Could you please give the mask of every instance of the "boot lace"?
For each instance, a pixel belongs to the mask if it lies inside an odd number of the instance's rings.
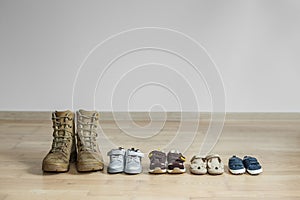
[[[67,119],[69,121],[73,119],[69,117],[68,114],[66,116],[58,117],[53,114],[52,118],[53,124],[53,130],[54,128],[53,135],[53,139],[51,151],[52,153],[57,152],[62,152],[67,153],[66,150],[67,145],[68,147],[68,142],[65,142],[72,139],[72,132],[66,127],[72,128],[72,126],[67,123]]]
[[[87,116],[80,113],[77,114],[79,114],[78,121],[78,136],[80,139],[79,146],[79,150],[82,151],[91,151],[95,152],[97,151],[96,146],[97,148],[96,139],[98,135],[97,132],[98,125],[97,127],[96,121],[98,120],[97,116],[95,116],[95,114],[92,116]],[[83,121],[83,119],[87,119],[88,122]]]

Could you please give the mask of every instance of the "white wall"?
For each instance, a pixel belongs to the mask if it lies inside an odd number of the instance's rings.
[[[204,1],[176,1],[172,0],[158,1],[76,1],[70,0],[34,1],[0,0],[0,7],[0,110],[51,110],[72,108],[72,92],[74,80],[78,69],[83,60],[93,47],[108,37],[121,31],[139,27],[163,27],[177,30],[191,36],[204,46],[218,66],[224,85],[226,93],[226,112],[300,112],[300,61],[299,57],[300,49],[300,1],[291,1],[287,0],[219,1],[210,0]],[[180,108],[175,96],[162,87],[151,85],[136,92],[128,104],[128,93],[121,93],[136,80],[134,76],[121,83],[125,89],[116,94],[117,100],[114,104],[114,110],[120,111],[127,110],[148,110],[155,104],[161,104],[167,111],[176,111]],[[112,71],[106,74],[106,80],[118,80],[115,76],[127,67],[153,61],[162,63],[166,62],[175,69],[179,66],[187,73],[189,66],[181,65],[180,60],[176,61],[175,57],[155,51],[150,51],[127,56],[113,67]],[[201,89],[206,87],[202,79],[193,78],[191,73],[188,78],[196,88],[200,110],[211,110],[210,94]],[[96,91],[96,108],[103,111],[111,110],[109,93],[112,89],[106,86],[105,89]],[[180,96],[187,96],[188,91],[176,76],[167,72],[169,83],[175,82],[173,90]],[[81,98],[79,106],[88,108],[92,106],[90,94],[86,94],[85,98]],[[115,49],[105,49],[112,55],[116,49],[132,44],[119,37],[121,42],[115,44]],[[194,110],[192,100],[185,99],[180,103],[184,104],[183,110]],[[144,73],[145,78],[161,78],[155,70],[149,73]],[[100,55],[94,55],[96,60],[100,60],[106,56],[105,51]],[[94,89],[96,85],[79,85],[83,88]],[[104,66],[98,65],[94,63],[98,70],[103,70]],[[91,73],[96,77],[100,75]]]

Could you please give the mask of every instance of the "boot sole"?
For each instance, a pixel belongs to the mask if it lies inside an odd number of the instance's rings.
[[[98,171],[102,171],[104,167],[103,164],[95,163],[77,163],[77,171],[82,172],[89,172]]]
[[[42,169],[45,172],[68,172],[69,170],[69,165],[61,164],[46,164],[48,165],[44,164],[46,165],[43,164]]]

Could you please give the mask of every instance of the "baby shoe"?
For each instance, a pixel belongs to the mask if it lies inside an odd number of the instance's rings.
[[[241,158],[237,157],[235,155],[231,157],[228,162],[229,171],[233,174],[241,174],[245,173],[246,170],[244,166],[243,162]]]
[[[106,154],[110,157],[110,162],[107,169],[108,173],[120,173],[124,171],[124,160],[125,152],[124,148],[120,147],[117,149],[113,149]]]
[[[191,162],[190,169],[191,173],[199,175],[202,175],[207,173],[207,163],[206,158],[196,155],[192,157]]]
[[[128,174],[138,174],[142,172],[142,166],[141,161],[143,156],[144,158],[144,154],[141,151],[137,149],[131,148],[126,151],[125,158],[125,167],[124,172]]]
[[[149,156],[150,162],[149,173],[156,174],[161,174],[166,173],[167,169],[166,168],[166,159],[167,157],[165,153],[161,151],[155,150],[151,152],[150,151],[148,158]]]
[[[243,160],[243,163],[248,173],[252,175],[257,175],[261,173],[263,172],[261,171],[263,171],[261,166],[257,160],[256,158],[249,156],[245,156]]]

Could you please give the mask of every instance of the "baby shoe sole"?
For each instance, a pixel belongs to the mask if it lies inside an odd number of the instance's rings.
[[[230,173],[234,174],[235,175],[243,174],[247,171],[246,170],[245,168],[236,170],[229,169]]]
[[[190,172],[195,175],[203,175],[207,173],[207,171],[203,171],[195,170],[190,169]]]
[[[184,169],[176,168],[178,167],[174,168],[173,170],[168,170],[166,171],[170,174],[181,174],[186,172],[186,171],[185,167]]]
[[[257,175],[261,173],[262,173],[263,170],[261,169],[263,168],[256,170],[251,170],[247,169],[247,172],[252,175]]]
[[[127,174],[132,175],[139,174],[143,171],[141,170],[129,170],[127,169],[126,171],[126,168],[124,172]]]
[[[149,173],[154,174],[163,174],[167,172],[167,170],[165,169],[161,169],[160,167],[156,167],[156,168],[152,170],[150,169],[149,168]]]
[[[107,170],[107,171],[109,174],[113,174],[122,173],[124,171],[122,167],[122,169],[113,169],[108,167]]]

